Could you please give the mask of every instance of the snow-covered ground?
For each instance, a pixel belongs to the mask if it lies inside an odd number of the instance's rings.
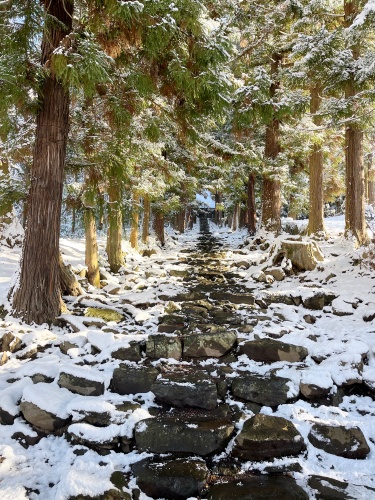
[[[111,375],[118,362],[109,358],[114,346],[125,346],[136,336],[146,336],[157,331],[158,320],[164,311],[165,303],[157,299],[160,294],[171,296],[183,290],[181,280],[171,275],[182,249],[193,247],[198,237],[198,225],[181,237],[169,237],[166,248],[149,258],[142,257],[125,243],[126,261],[125,274],[116,276],[106,275],[109,287],[116,285],[122,289],[116,297],[126,301],[121,307],[129,317],[129,331],[126,339],[116,334],[116,327],[104,331],[84,325],[81,317],[74,317],[76,333],[60,326],[27,325],[8,315],[0,324],[0,337],[9,331],[24,340],[23,356],[11,354],[8,361],[0,367],[0,407],[15,416],[20,399],[33,402],[46,410],[50,409],[63,418],[67,413],[102,405],[116,421],[115,404],[126,401],[137,403],[137,398],[116,395],[107,391]],[[291,381],[290,391],[297,395],[300,381],[326,383],[335,391],[340,386],[356,380],[375,390],[375,320],[365,322],[363,318],[375,312],[375,274],[361,250],[356,251],[343,236],[344,225],[343,216],[325,220],[330,239],[319,242],[325,258],[316,269],[272,284],[272,291],[287,291],[304,297],[320,287],[330,290],[339,297],[321,311],[307,311],[304,307],[272,303],[267,314],[282,315],[283,341],[306,347],[309,353],[304,371],[285,362],[274,363],[272,368]],[[109,479],[114,471],[130,472],[130,465],[149,455],[135,452],[100,455],[91,449],[82,455],[62,436],[49,436],[28,447],[16,435],[35,437],[37,433],[21,417],[17,417],[12,425],[0,425],[0,500],[40,499],[45,500],[65,500],[74,495],[99,495],[113,486]],[[274,414],[292,421],[305,439],[308,451],[295,478],[303,485],[307,475],[318,474],[349,483],[348,493],[354,498],[375,498],[375,491],[364,494],[358,487],[367,486],[375,489],[375,403],[369,395],[345,395],[338,406],[319,406],[301,399],[289,404],[280,405]],[[307,439],[311,424],[317,422],[328,424],[358,426],[363,432],[371,451],[365,460],[345,459],[314,448]],[[234,232],[211,225],[212,233],[225,244],[227,265],[235,267],[239,262],[248,259],[254,264],[248,269],[238,269],[242,284],[261,296],[263,290],[269,290],[268,285],[255,283],[252,276],[263,268],[267,250],[250,251],[245,244],[242,253],[234,252],[247,238],[245,232]],[[55,396],[51,387],[57,387],[57,381],[36,392],[30,377],[38,373],[54,380],[63,369],[75,374],[90,370],[92,379],[105,385],[106,391],[104,396],[93,399],[57,391]],[[9,308],[7,295],[19,263],[20,249],[0,246],[0,303]],[[150,392],[130,420],[120,419],[105,431],[118,436],[130,436],[136,422],[150,416],[149,411],[156,402]],[[84,265],[84,240],[64,238],[60,241],[64,260],[78,270]],[[247,339],[263,338],[280,330],[280,324],[268,321],[256,324]],[[258,363],[249,364],[246,356],[239,357],[233,368],[261,373],[269,372],[269,366]],[[101,364],[94,368],[77,366],[82,360],[89,365],[92,345],[100,347]],[[95,306],[104,298],[102,293],[92,288],[84,300],[85,307]],[[69,358],[59,349],[60,342],[69,341],[78,347],[69,350]],[[257,464],[245,463],[244,468],[264,470],[270,463],[262,462]],[[106,440],[112,436],[103,436],[100,427],[91,439]],[[26,355],[34,349],[40,350],[36,359]],[[305,322],[306,313],[314,317],[315,323]],[[363,357],[367,357],[362,372],[357,372]],[[99,241],[100,250],[104,255],[105,241]],[[314,363],[310,356],[323,359],[319,364]],[[288,459],[278,459],[271,464],[286,463]],[[263,407],[262,413],[272,413],[271,408]],[[117,304],[105,303],[115,310],[119,309]],[[67,304],[73,308],[76,299],[72,298]],[[227,403],[235,405],[229,396]],[[245,316],[249,311],[238,311]],[[148,498],[141,493],[141,500]]]

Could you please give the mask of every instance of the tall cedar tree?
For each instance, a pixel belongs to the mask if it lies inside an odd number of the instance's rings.
[[[28,210],[28,217],[23,250],[19,283],[14,293],[13,302],[14,313],[29,323],[49,323],[60,313],[61,303],[59,276],[59,245],[60,223],[65,160],[69,125],[69,92],[55,76],[52,70],[44,76],[39,98],[40,104],[37,116],[37,121]],[[48,67],[52,53],[71,31],[74,5],[72,0],[43,1],[46,17],[42,43],[42,51],[41,62],[44,67]]]

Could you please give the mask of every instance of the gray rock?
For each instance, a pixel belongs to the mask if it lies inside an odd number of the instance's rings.
[[[142,491],[152,498],[159,498],[175,500],[184,500],[190,497],[197,497],[200,493],[206,484],[209,474],[206,464],[203,460],[195,459],[180,459],[158,460],[154,461],[147,459],[132,465],[132,471],[137,480],[137,484]]]
[[[151,358],[155,359],[166,358],[172,358],[178,360],[182,357],[182,346],[181,339],[176,336],[170,336],[157,334],[155,335],[150,335],[146,343],[146,355]]]
[[[184,453],[193,454],[204,456],[223,450],[232,435],[234,428],[233,424],[227,420],[219,419],[211,421],[199,421],[185,420],[174,418],[159,418],[144,420],[138,423],[135,429],[135,438],[137,447],[141,452],[146,451],[150,451],[156,453]]]
[[[329,477],[315,475],[308,478],[308,486],[314,490],[316,500],[321,500],[330,499],[335,500],[335,499],[339,500],[354,499],[345,492],[348,486],[348,483],[336,480]]]
[[[252,417],[245,422],[242,430],[235,440],[233,451],[233,456],[237,457],[243,460],[268,460],[273,458],[300,454],[305,448],[305,444],[302,437],[293,424],[289,421],[281,417],[270,416],[262,414],[259,414]]]
[[[87,396],[98,396],[104,394],[105,387],[103,382],[98,381],[87,378],[74,375],[65,372],[61,372],[58,380],[58,384],[60,387],[65,388],[74,393]]]
[[[308,354],[307,348],[286,343],[272,339],[266,339],[262,339],[246,342],[240,345],[240,353],[245,354],[251,359],[261,362],[270,363],[278,361],[299,362],[303,361]]]
[[[161,323],[158,328],[158,332],[161,333],[173,333],[176,331],[180,331],[184,329],[185,325],[186,318],[184,316],[176,315],[170,314],[172,315],[167,315],[162,317],[161,319]]]
[[[319,386],[318,383],[316,384],[305,383],[301,382],[300,385],[300,391],[306,398],[311,400],[319,398],[325,395],[329,392],[330,388],[324,387]]]
[[[59,346],[59,348],[62,353],[67,355],[69,350],[72,349],[80,347],[76,344],[69,341],[63,341]]]
[[[22,347],[22,343],[21,339],[15,336],[10,332],[5,332],[0,339],[0,351],[3,352],[9,352],[13,353],[19,351]]]
[[[288,379],[273,375],[272,376],[246,375],[233,379],[232,385],[232,391],[234,395],[244,400],[271,407],[286,403],[288,399],[287,395],[289,390]]]
[[[316,423],[312,427],[308,437],[309,441],[317,448],[321,449],[328,453],[346,458],[355,459],[365,459],[370,451],[370,449],[362,432],[358,427],[353,427],[349,428],[342,426],[332,426]]]
[[[112,391],[123,395],[130,394],[145,393],[150,391],[151,387],[159,373],[157,369],[153,367],[143,366],[135,366],[124,364],[122,364],[114,370],[111,386]]]
[[[298,306],[301,302],[301,296],[295,296],[293,292],[283,291],[263,291],[257,302],[257,304],[259,300],[263,301],[268,307],[272,303],[280,303],[288,305],[294,305]]]
[[[20,409],[26,421],[38,429],[44,431],[51,432],[57,430],[66,426],[69,422],[71,418],[63,419],[55,415],[40,408],[32,402],[22,401],[20,405]]]
[[[234,304],[242,304],[253,305],[255,301],[253,294],[242,293],[218,292],[214,292],[210,294],[210,298],[214,300],[221,301],[228,301]]]
[[[226,354],[235,344],[237,340],[237,336],[235,332],[227,332],[225,333],[214,333],[190,334],[185,336],[184,341],[183,355],[187,357],[220,357]]]
[[[141,347],[142,343],[135,341],[129,341],[129,347],[121,347],[111,353],[111,358],[125,361],[131,361],[136,362],[142,360]]]
[[[285,279],[285,273],[283,269],[279,267],[270,267],[272,268],[267,268],[267,270],[265,271],[267,275],[271,275],[276,281],[281,281]]]
[[[325,297],[324,293],[319,291],[319,292],[314,293],[312,296],[308,297],[302,299],[303,306],[308,309],[313,310],[323,310],[323,309],[325,305]]]
[[[217,406],[218,393],[216,384],[210,378],[207,374],[197,373],[188,373],[178,372],[163,375],[158,378],[152,386],[151,390],[160,402],[179,407],[188,406],[201,408],[209,410],[214,410]]]
[[[207,500],[299,500],[308,500],[309,496],[296,482],[293,478],[281,475],[275,476],[255,476],[215,485],[210,488],[207,495]]]
[[[11,414],[0,406],[0,424],[5,425],[13,425],[15,418],[19,415],[13,415]],[[0,404],[1,406],[1,402],[0,400]]]

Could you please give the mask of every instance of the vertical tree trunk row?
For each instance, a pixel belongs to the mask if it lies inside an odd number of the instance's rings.
[[[108,205],[108,227],[106,251],[111,272],[117,273],[124,264],[124,258],[122,250],[122,223],[121,200],[121,190],[115,179],[112,179],[109,184],[108,191],[109,202]]]

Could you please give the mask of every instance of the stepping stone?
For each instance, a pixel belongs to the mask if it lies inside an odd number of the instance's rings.
[[[158,460],[153,461],[149,459],[143,460],[137,463],[132,466],[132,471],[136,479],[138,487],[147,495],[152,498],[159,498],[175,500],[184,500],[189,498],[198,496],[206,484],[208,479],[209,473],[205,462],[202,460],[194,459],[180,459]]]
[[[158,332],[161,333],[173,333],[176,331],[180,331],[184,329],[185,325],[186,318],[184,316],[174,315],[166,315],[161,318],[161,323],[158,327]]]
[[[58,381],[58,385],[74,393],[86,396],[98,396],[104,394],[105,387],[103,375],[94,371],[76,366],[71,366],[73,367],[65,368],[60,374]]]
[[[142,358],[141,350],[142,342],[134,341],[130,341],[128,347],[121,347],[110,353],[113,359],[117,359],[123,361],[131,361],[136,362],[141,360]]]
[[[172,358],[178,360],[182,357],[182,346],[181,339],[176,336],[171,336],[155,334],[156,335],[150,335],[146,343],[146,355],[151,358],[155,359],[166,358]]]
[[[26,421],[36,428],[44,432],[52,432],[66,426],[72,418],[67,410],[69,404],[75,396],[71,392],[66,389],[48,384],[41,383],[36,385],[26,386],[23,392],[23,396],[20,406],[21,411]]]
[[[353,497],[347,494],[345,490],[348,488],[348,483],[336,480],[328,477],[315,475],[308,478],[308,486],[314,490],[316,500],[335,499],[340,500],[353,499]]]
[[[70,441],[74,444],[83,445],[103,453],[108,452],[111,450],[115,450],[119,445],[121,439],[118,435],[120,430],[117,426],[101,427],[100,428],[86,423],[76,423],[69,426],[67,430],[67,434]]]
[[[4,389],[0,390],[0,424],[5,425],[13,425],[16,418],[20,415],[19,401],[21,398],[24,390],[26,386],[33,386],[32,380],[27,377],[14,382]]]
[[[309,400],[320,398],[328,393],[333,385],[331,374],[328,370],[324,370],[319,367],[316,368],[312,367],[311,368],[303,372],[301,377],[300,388],[301,393]]]
[[[284,418],[260,414],[253,416],[245,422],[242,430],[235,440],[233,451],[233,456],[237,457],[243,460],[268,460],[273,458],[293,455],[297,455],[306,448],[302,437],[293,424]]]
[[[247,401],[255,402],[261,405],[274,407],[287,402],[288,398],[289,386],[290,381],[287,379],[273,375],[272,376],[246,375],[233,379],[232,386],[232,393],[236,396]]]
[[[102,319],[103,321],[108,322],[113,321],[117,323],[118,323],[124,319],[124,316],[120,313],[112,309],[106,308],[105,308],[88,307],[84,315],[85,317],[96,318]]]
[[[317,448],[321,449],[328,453],[342,457],[352,459],[365,459],[369,453],[370,449],[362,432],[358,427],[354,427],[348,428],[344,426],[332,426],[316,423],[312,427],[308,437],[309,441]]]
[[[224,333],[216,333],[194,334],[185,335],[184,340],[183,355],[186,357],[216,357],[218,358],[224,355],[233,348],[237,340],[237,334],[234,332],[228,332]]]
[[[159,401],[173,406],[182,407],[186,406],[202,408],[203,409],[212,410],[217,407],[217,403],[218,395],[216,383],[213,382],[207,374],[195,373],[184,373],[178,372],[163,375],[158,378],[151,387],[151,390]]]
[[[268,307],[272,303],[281,303],[283,304],[297,306],[301,304],[301,296],[294,295],[294,292],[280,291],[263,291],[259,296],[259,297],[255,302],[263,301]]]
[[[136,425],[135,432],[135,438],[137,447],[140,452],[147,451],[155,453],[182,453],[193,454],[204,456],[219,452],[223,450],[228,442],[234,430],[234,425],[229,421],[225,419],[218,419],[210,421],[200,421],[184,420],[176,418],[165,418],[160,417],[153,419],[147,419],[140,422]]]
[[[114,370],[112,379],[110,384],[112,391],[122,395],[144,393],[151,391],[151,387],[159,374],[159,371],[154,367],[130,365],[126,364],[120,364],[120,366]]]
[[[296,362],[300,362],[304,360],[309,353],[305,347],[289,344],[272,339],[267,338],[258,340],[250,341],[244,343],[239,346],[241,354],[246,354],[251,359],[260,362],[270,363],[279,361]]]
[[[287,476],[280,475],[276,476],[255,476],[215,485],[209,489],[207,496],[207,500],[299,500],[308,500],[309,496],[296,482],[293,478]]]
[[[209,295],[212,300],[223,301],[228,301],[234,304],[239,304],[254,305],[255,300],[253,295],[245,293],[241,293],[235,294],[237,293],[223,292],[214,292]]]
[[[10,332],[5,332],[0,339],[0,352],[9,352],[13,353],[19,351],[22,347],[22,340],[19,338],[15,336]]]

